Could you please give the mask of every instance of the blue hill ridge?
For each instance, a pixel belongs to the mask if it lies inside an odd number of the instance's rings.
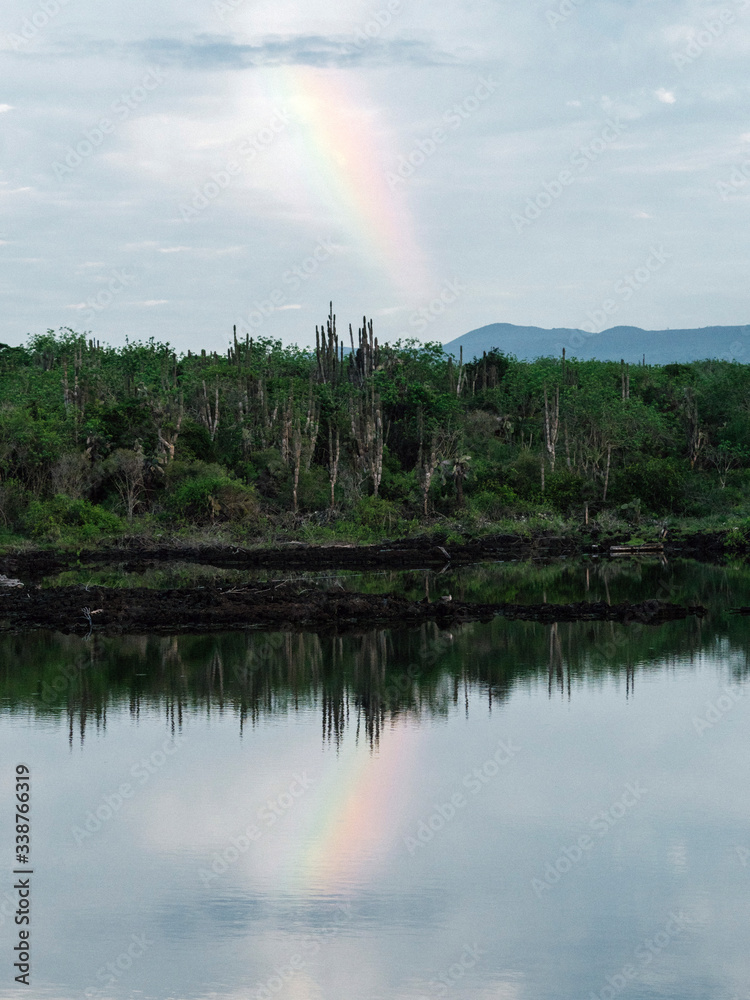
[[[548,329],[504,323],[495,323],[471,331],[445,344],[445,351],[457,357],[462,346],[464,359],[468,360],[494,348],[525,361],[544,356],[560,356],[564,347],[568,358],[626,361],[633,364],[641,362],[645,356],[646,364],[686,363],[695,360],[716,359],[750,362],[750,324],[743,326],[716,326],[694,329],[675,329],[651,331],[629,326],[617,326],[595,334],[576,328],[558,328]]]

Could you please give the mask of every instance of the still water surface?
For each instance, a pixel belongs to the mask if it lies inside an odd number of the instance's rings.
[[[440,998],[749,998],[750,838],[748,651],[750,620],[727,614],[731,606],[750,603],[748,570],[656,565],[583,567],[483,567],[431,581],[432,592],[521,600],[590,598],[661,597],[706,603],[710,615],[658,628],[591,623],[554,626],[497,620],[442,632],[434,627],[333,636],[250,633],[209,636],[80,638],[48,634],[0,638],[3,895],[11,888],[12,765],[22,760],[33,770],[33,987],[14,990],[11,954],[15,927],[0,904],[0,996],[52,998],[281,998],[334,1000]],[[404,589],[424,586],[409,575],[394,582]]]

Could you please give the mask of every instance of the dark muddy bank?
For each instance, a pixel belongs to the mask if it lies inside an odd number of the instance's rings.
[[[600,621],[658,624],[705,613],[703,607],[684,607],[655,600],[611,605],[601,602],[580,602],[562,605],[477,604],[446,599],[414,601],[395,595],[372,595],[306,588],[291,583],[271,583],[225,588],[212,587],[159,591],[140,588],[122,589],[71,587],[44,589],[6,586],[0,593],[0,632],[45,629],[82,634],[94,630],[105,634],[207,632],[252,628],[349,631],[378,626],[412,626],[429,620],[445,626],[472,621],[489,621],[498,614],[508,618],[541,622]]]
[[[267,548],[247,548],[229,545],[184,545],[173,543],[160,545],[138,538],[123,538],[115,545],[72,551],[38,549],[0,552],[0,572],[29,583],[79,565],[119,565],[125,572],[137,571],[170,561],[193,562],[222,568],[276,570],[348,570],[440,568],[491,560],[533,560],[586,555],[607,557],[611,546],[627,544],[628,536],[598,534],[592,531],[581,536],[562,536],[547,531],[530,538],[517,535],[495,535],[457,544],[446,540],[439,535],[367,545],[341,543],[325,545],[290,542]],[[689,534],[664,542],[664,555],[716,562],[725,555],[725,532]]]

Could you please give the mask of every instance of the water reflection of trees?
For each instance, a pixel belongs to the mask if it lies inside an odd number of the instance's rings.
[[[713,654],[727,664],[736,681],[748,674],[748,620],[718,616],[706,620],[692,619],[656,627],[597,622],[546,625],[497,619],[488,624],[471,624],[445,631],[430,622],[411,630],[376,630],[355,634],[265,633],[254,631],[216,635],[105,637],[95,633],[88,642],[72,636],[38,634],[0,639],[0,685],[5,711],[68,717],[69,739],[106,726],[108,710],[126,705],[135,721],[144,712],[162,712],[175,732],[188,714],[236,714],[241,732],[268,717],[313,710],[320,713],[323,740],[338,744],[347,728],[374,746],[392,720],[404,717],[440,716],[457,709],[467,711],[472,693],[487,699],[490,711],[505,700],[517,686],[546,687],[548,697],[573,698],[578,687],[612,677],[624,679],[624,696],[632,697],[638,675],[676,663],[696,663],[701,654]]]

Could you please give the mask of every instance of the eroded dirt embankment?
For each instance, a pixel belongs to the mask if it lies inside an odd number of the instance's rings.
[[[373,595],[307,588],[287,583],[265,583],[228,588],[210,587],[159,591],[145,588],[122,589],[72,587],[50,588],[6,587],[0,594],[0,632],[45,629],[84,634],[92,629],[105,634],[152,632],[201,632],[251,628],[349,631],[376,626],[411,626],[430,620],[446,626],[464,622],[492,620],[495,616],[548,623],[566,621],[594,620],[654,624],[705,614],[703,607],[684,607],[655,600],[613,605],[583,602],[564,605],[481,604],[439,599],[434,602],[412,601],[398,595]]]

